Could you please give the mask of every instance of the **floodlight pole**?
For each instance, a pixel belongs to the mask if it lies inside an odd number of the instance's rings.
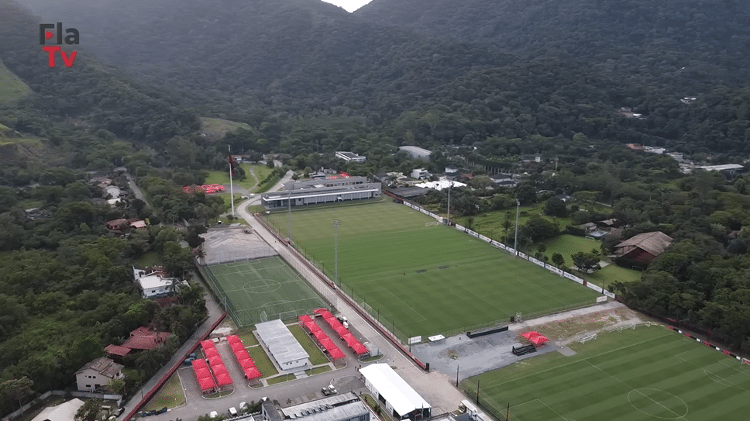
[[[291,190],[292,189],[288,190],[288,238],[290,245],[292,241],[292,230],[291,209]]]
[[[518,241],[518,224],[520,208],[520,202],[517,198],[516,200],[517,204],[517,209],[515,225],[515,229],[514,248],[514,256],[518,256],[518,247],[517,249]]]
[[[449,185],[448,198],[448,202],[447,219],[448,225],[450,225],[450,196],[451,194],[452,180],[450,184]]]
[[[229,164],[230,186],[230,195],[231,199],[232,215],[233,219],[235,216],[235,209],[234,205],[233,188],[233,159],[231,153],[231,145],[228,145],[229,157]]]
[[[334,218],[333,222],[334,232],[334,285],[338,279],[338,261],[337,242],[338,228],[341,222],[340,220]]]

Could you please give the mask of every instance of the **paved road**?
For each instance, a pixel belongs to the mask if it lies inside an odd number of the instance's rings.
[[[126,172],[125,174],[128,180],[129,187],[135,196],[137,198],[145,202],[147,206],[148,207],[152,208],[151,204],[148,201],[145,196],[135,182],[130,174]]]

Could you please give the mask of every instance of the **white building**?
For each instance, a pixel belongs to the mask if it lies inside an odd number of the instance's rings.
[[[134,268],[134,278],[144,298],[150,298],[163,296],[171,294],[174,290],[174,285],[177,281],[175,278],[168,278],[159,273],[156,272],[148,274],[143,270]]]
[[[431,154],[431,151],[415,146],[400,146],[399,149],[408,153],[412,158],[421,159],[428,159]]]
[[[343,161],[361,163],[366,161],[366,157],[350,152],[346,151],[336,151],[335,154],[336,157],[345,160]]]
[[[395,419],[399,420],[406,419],[418,419],[429,418],[431,415],[431,406],[405,381],[386,363],[381,363],[377,364],[372,364],[361,369],[360,372],[365,379],[365,385],[372,393],[375,398],[381,402],[384,402],[386,411]]]
[[[46,408],[34,418],[31,421],[74,421],[75,415],[81,406],[83,406],[84,402],[77,398],[75,398],[58,405]]]
[[[280,319],[256,324],[257,333],[260,340],[265,346],[271,354],[273,358],[281,369],[287,371],[291,372],[304,370],[310,366],[309,357],[307,353]]]
[[[369,183],[365,177],[350,177],[345,178],[295,181],[285,183],[283,191],[261,194],[261,204],[267,209],[286,208],[291,200],[291,207],[314,204],[346,201],[376,198],[381,196],[381,183]]]
[[[426,170],[422,168],[418,168],[411,171],[411,178],[418,179],[423,179],[428,178],[430,177],[430,173]]]
[[[416,187],[427,188],[431,188],[439,191],[445,189],[452,188],[465,187],[467,184],[450,180],[442,176],[438,181],[433,181],[415,184]]]
[[[124,376],[122,372],[123,366],[106,357],[101,357],[86,364],[75,373],[76,377],[77,389],[80,391],[92,392],[107,386],[112,379],[122,379]]]
[[[286,420],[292,419],[296,421],[370,421],[371,417],[370,410],[354,392],[349,392],[284,408],[278,409],[280,417]],[[272,417],[268,413],[277,409],[267,405],[262,406],[264,418],[268,421],[272,421]]]

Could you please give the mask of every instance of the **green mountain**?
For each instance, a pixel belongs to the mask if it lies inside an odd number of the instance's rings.
[[[488,43],[500,50],[532,57],[547,56],[559,57],[569,60],[585,60],[602,71],[629,73],[664,81],[674,78],[697,86],[717,83],[744,84],[747,79],[750,56],[750,29],[746,23],[750,17],[750,10],[745,2],[738,0],[707,1],[693,0],[535,0],[520,2],[509,0],[469,0],[458,2],[450,0],[375,0],[356,11],[355,15],[371,22],[464,41]]]
[[[26,97],[30,93],[30,88],[19,78],[9,70],[8,70],[0,59],[0,103],[9,104],[14,103]]]
[[[165,141],[174,135],[196,132],[200,126],[196,113],[180,108],[181,100],[177,95],[152,87],[115,68],[105,65],[84,45],[76,46],[77,55],[73,65],[69,68],[63,65],[60,56],[56,57],[57,66],[53,68],[48,67],[48,54],[43,51],[38,39],[40,19],[34,16],[27,10],[11,0],[0,0],[0,58],[8,69],[16,77],[7,79],[22,81],[31,91],[30,102],[20,106],[43,113],[45,118],[74,121],[80,125],[88,125],[106,129],[119,136],[154,143]],[[18,107],[7,106],[0,115],[0,122],[17,130],[41,135],[45,131],[27,114],[20,115]],[[65,46],[64,50],[72,51],[71,46]]]
[[[750,70],[750,30],[743,24],[749,12],[734,0],[718,3],[695,0],[648,2],[642,0],[606,1],[538,0],[524,3],[483,0],[461,2],[377,0],[353,14],[317,0],[276,1],[184,0],[178,9],[164,0],[91,4],[63,1],[42,11],[82,31],[82,48],[101,56],[105,62],[179,93],[181,103],[200,109],[202,113],[249,124],[258,134],[243,144],[297,155],[337,149],[371,149],[374,141],[358,142],[376,132],[387,149],[407,141],[423,145],[458,144],[478,146],[490,138],[571,137],[579,132],[588,137],[675,147],[690,151],[709,149],[735,153],[749,150],[747,93],[742,88]],[[123,115],[142,111],[126,107],[100,121],[114,120],[110,130],[134,136],[144,133],[139,120]],[[643,118],[628,118],[620,108],[627,107]],[[164,126],[174,114],[161,119]]]

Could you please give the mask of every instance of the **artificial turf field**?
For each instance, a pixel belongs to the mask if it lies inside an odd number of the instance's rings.
[[[268,320],[280,318],[286,320],[294,318],[301,314],[312,314],[312,310],[326,306],[325,301],[290,267],[279,256],[259,259],[205,266],[200,268],[209,282],[218,285],[220,300],[223,293],[229,301],[229,311],[236,324],[241,327],[253,325],[261,321],[261,313],[265,311]],[[211,285],[216,290],[216,285]]]
[[[599,334],[597,339],[581,344],[570,345],[577,355],[565,357],[556,352],[524,360],[519,363],[465,380],[462,386],[474,397],[479,381],[481,402],[502,420],[510,403],[510,419],[514,421],[544,420],[549,421],[644,421],[673,419],[702,421],[711,420],[736,420],[747,419],[750,408],[750,366],[740,364],[737,360],[661,326],[641,327]]]
[[[387,327],[394,328],[401,338],[459,332],[463,328],[507,321],[519,312],[526,315],[547,312],[575,305],[593,304],[597,295],[594,291],[553,274],[529,262],[521,260],[450,227],[440,225],[433,219],[403,205],[385,201],[377,203],[299,210],[292,212],[292,239],[309,260],[317,262],[332,279],[334,274],[334,237],[333,218],[341,221],[338,231],[338,273],[345,290],[359,302],[365,301]],[[265,218],[286,237],[287,213],[274,213]]]

